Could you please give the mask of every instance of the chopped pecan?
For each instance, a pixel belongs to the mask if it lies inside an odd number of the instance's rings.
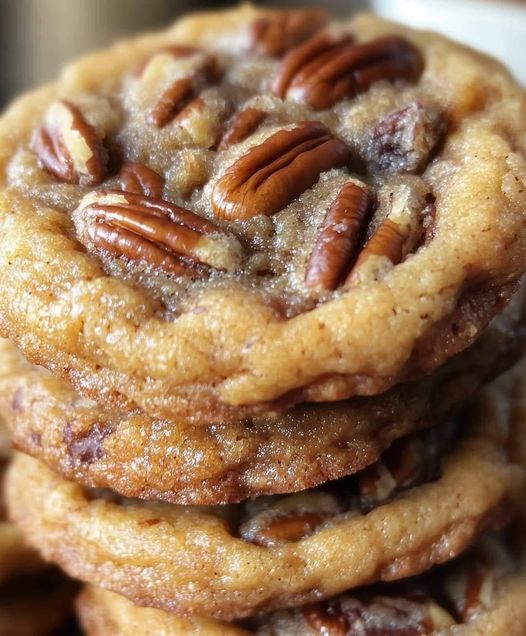
[[[334,138],[329,130],[319,121],[300,122],[294,129],[279,131],[268,138],[261,144],[250,149],[247,153],[231,166],[217,182],[212,193],[212,206],[216,217],[229,220],[246,220],[258,214],[271,215],[281,210],[317,182],[322,172],[345,165],[349,159],[349,150],[342,140]]]
[[[159,72],[158,66],[169,65],[172,59],[196,57],[196,65],[192,73],[187,76],[180,77],[163,90],[148,116],[149,121],[158,128],[162,128],[178,118],[184,117],[183,111],[187,114],[186,108],[193,102],[199,103],[199,90],[218,80],[218,71],[216,59],[212,56],[197,49],[176,46],[163,49],[147,59],[142,65],[138,75],[141,80],[148,80],[150,75],[156,76]]]
[[[252,22],[250,47],[253,51],[273,57],[279,57],[313,35],[328,23],[328,14],[320,9],[307,9],[303,10],[280,10],[272,11]]]
[[[268,115],[264,112],[255,108],[248,108],[234,115],[228,127],[219,144],[218,150],[223,150],[234,144],[240,143],[253,133]]]
[[[196,95],[196,76],[178,80],[163,93],[149,115],[149,121],[159,128],[163,127],[174,121],[179,121],[188,115],[192,109],[203,107],[203,100]]]
[[[486,568],[481,565],[474,564],[469,570],[466,575],[465,596],[465,601],[462,608],[462,619],[466,622],[473,618],[480,610],[489,606],[493,598],[494,586],[495,581],[492,575]]]
[[[164,178],[156,172],[144,164],[135,162],[126,162],[122,167],[119,174],[119,178],[121,189],[127,192],[144,195],[153,198],[162,199],[162,195],[164,186]]]
[[[316,110],[328,108],[344,98],[352,97],[367,90],[373,83],[381,80],[394,81],[398,79],[416,81],[422,71],[423,65],[421,55],[409,41],[396,36],[388,36],[363,44],[354,44],[351,37],[346,36],[336,41],[328,34],[320,34],[291,51],[283,59],[273,84],[273,92],[280,97],[288,96],[306,103]]]
[[[482,610],[490,606],[493,599],[495,587],[495,575],[490,565],[482,560],[482,556],[475,552],[474,557],[445,581],[445,592],[454,605],[457,612],[463,623],[471,620]]]
[[[403,188],[392,193],[390,210],[387,216],[366,244],[359,256],[345,283],[347,286],[370,280],[375,280],[395,265],[399,264],[416,245],[421,236],[422,230],[422,210],[416,210],[408,204],[411,198],[411,191],[407,188]]]
[[[359,473],[357,476],[362,508],[367,510],[386,502],[405,488],[417,485],[425,480],[431,461],[435,457],[429,457],[432,453],[429,448],[423,448],[423,442],[417,437],[410,437],[397,442],[383,455],[382,459]]]
[[[436,109],[426,108],[418,102],[413,102],[408,105],[391,113],[377,123],[372,132],[371,138],[366,143],[366,159],[373,170],[397,173],[405,172],[414,173],[424,168],[429,161],[431,155],[442,139],[446,131],[446,120],[442,112]]]
[[[239,526],[239,534],[245,540],[261,546],[270,547],[276,546],[289,542],[296,542],[314,531],[323,523],[342,512],[341,501],[332,494],[321,491],[316,491],[293,495],[279,499],[275,502],[256,501],[247,507],[248,518]]]
[[[79,232],[79,239],[86,244],[118,256],[123,256],[131,260],[144,261],[171,274],[197,276],[208,268],[232,271],[238,266],[241,255],[241,248],[237,239],[208,220],[190,211],[163,200],[126,192],[104,190],[85,196],[74,216]]]
[[[315,630],[321,635],[326,636],[348,636],[349,624],[347,617],[343,614],[340,606],[337,601],[331,601],[324,603],[318,603],[305,606],[300,610],[310,627]]]
[[[351,267],[360,238],[370,210],[372,201],[367,189],[349,181],[341,190],[327,213],[321,230],[307,264],[305,278],[306,286],[320,286],[325,289],[332,290],[336,288],[342,277]]]
[[[60,100],[51,105],[46,114],[43,123],[35,133],[31,142],[31,149],[38,157],[42,165],[46,170],[57,178],[68,183],[90,186],[98,185],[106,176],[107,153],[95,128],[88,123],[79,108],[69,101]]]
[[[415,599],[403,596],[381,597],[374,597],[369,600],[362,600],[352,597],[345,596],[337,601],[330,601],[304,607],[301,611],[309,626],[322,636],[424,636],[452,626],[455,622],[446,611],[432,600],[427,598]]]
[[[260,528],[257,532],[243,537],[255,544],[266,547],[271,547],[288,542],[296,542],[312,532],[327,519],[327,513],[308,511],[301,512],[291,512],[284,514],[277,515],[265,525]]]
[[[205,100],[201,97],[197,97],[193,99],[182,108],[174,118],[172,121],[181,121],[190,116],[195,112],[198,112],[203,110],[205,106]]]

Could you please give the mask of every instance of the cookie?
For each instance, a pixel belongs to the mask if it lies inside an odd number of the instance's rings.
[[[11,513],[28,537],[47,559],[56,562],[72,576],[127,596],[136,603],[174,612],[209,615],[226,621],[275,608],[318,601],[367,583],[406,578],[459,555],[485,530],[505,524],[524,485],[525,453],[521,447],[526,419],[517,416],[516,402],[523,398],[523,366],[481,393],[470,412],[464,414],[457,426],[442,426],[398,441],[378,463],[352,477],[295,495],[264,497],[241,504],[203,508],[123,500],[110,492],[90,491],[63,479],[33,458],[19,455],[8,478],[8,499]],[[467,431],[457,439],[459,429]]]
[[[356,398],[343,402],[298,407],[277,420],[261,417],[233,424],[198,427],[188,424],[151,418],[141,413],[125,414],[115,410],[104,409],[76,394],[72,388],[40,367],[30,367],[8,341],[0,341],[0,412],[12,430],[16,448],[41,460],[65,478],[85,486],[111,489],[125,496],[160,500],[182,504],[215,504],[236,502],[250,497],[303,490],[356,472],[376,461],[381,453],[396,439],[444,420],[449,412],[467,399],[482,382],[510,365],[523,351],[525,293],[522,289],[504,313],[498,317],[475,344],[449,361],[431,376],[395,387],[385,394],[368,398]]]
[[[386,584],[381,588],[367,588],[317,604],[268,614],[251,621],[226,624],[203,618],[183,618],[164,611],[136,606],[124,597],[100,588],[86,586],[77,602],[77,609],[87,636],[154,634],[158,636],[175,636],[191,634],[197,636],[313,636],[358,634],[362,636],[376,636],[383,633],[392,636],[422,636],[431,634],[473,636],[477,635],[492,636],[522,636],[526,630],[526,609],[523,602],[526,591],[526,568],[515,561],[515,552],[495,537],[485,539],[464,558],[460,559],[450,567],[436,569],[428,575],[399,583]]]
[[[330,401],[382,392],[403,380],[428,372],[475,341],[512,295],[525,268],[526,97],[504,69],[494,61],[433,34],[417,32],[367,15],[348,22],[331,22],[309,12],[262,11],[246,6],[224,13],[200,14],[183,20],[166,31],[129,40],[70,65],[58,82],[19,99],[0,120],[0,331],[18,343],[30,360],[68,378],[78,390],[123,410],[139,407],[153,417],[207,424],[276,413],[301,401]]]

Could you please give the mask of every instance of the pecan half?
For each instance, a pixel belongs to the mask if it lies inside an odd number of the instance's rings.
[[[281,10],[273,11],[255,20],[252,24],[251,30],[250,49],[258,53],[274,57],[279,57],[289,50],[313,35],[328,23],[328,14],[320,9],[307,9],[305,10]]]
[[[234,115],[229,125],[219,144],[218,150],[223,150],[232,145],[239,143],[243,141],[254,132],[267,116],[267,113],[255,108],[248,108]]]
[[[374,83],[381,80],[394,81],[398,79],[416,81],[421,73],[423,66],[422,57],[413,45],[405,39],[395,36],[384,37],[364,44],[354,44],[351,37],[346,36],[336,41],[328,34],[320,34],[293,50],[284,57],[273,83],[273,92],[280,97],[288,96],[299,101],[303,101],[316,110],[329,108],[342,99],[352,97],[367,90]]]
[[[391,208],[387,216],[366,244],[345,282],[346,286],[377,279],[395,265],[399,264],[421,239],[423,210],[415,210],[410,204],[412,196],[409,188],[404,187],[391,194]]]
[[[121,189],[127,192],[138,194],[142,194],[152,198],[162,199],[162,195],[164,186],[164,178],[156,172],[144,164],[135,162],[128,162],[123,164],[119,174],[119,180]]]
[[[261,144],[250,149],[247,153],[231,166],[217,182],[212,193],[212,208],[218,218],[230,220],[245,220],[260,214],[269,216],[281,210],[317,182],[322,172],[345,165],[349,159],[350,153],[344,142],[333,137],[330,131],[319,121],[300,122],[294,129],[280,131],[272,135]]]
[[[418,102],[413,102],[408,105],[389,114],[375,125],[369,140],[365,142],[366,154],[366,159],[373,170],[395,173],[415,173],[426,166],[431,155],[442,139],[447,129],[446,119],[443,113],[436,109],[426,108]]]
[[[213,223],[189,210],[163,200],[126,192],[103,190],[85,197],[74,214],[80,240],[89,246],[136,261],[145,261],[150,265],[171,274],[197,276],[208,268],[231,271],[235,270],[241,258],[241,247],[236,238]]]
[[[342,277],[351,266],[354,259],[356,250],[370,211],[372,202],[367,189],[351,182],[343,186],[329,210],[325,218],[322,228],[306,266],[305,282],[308,287],[319,286],[327,290],[332,290],[337,287]]]
[[[51,105],[46,114],[42,125],[36,130],[31,142],[31,149],[38,157],[43,168],[57,178],[68,183],[89,186],[99,185],[106,175],[107,153],[95,128],[88,123],[79,108],[67,100],[59,100]]]
[[[194,70],[187,76],[178,78],[163,90],[149,114],[148,118],[150,123],[158,128],[162,128],[177,119],[185,116],[188,112],[187,108],[194,102],[199,103],[199,92],[208,85],[217,81],[219,75],[216,60],[213,56],[194,48],[174,46],[163,49],[147,59],[141,66],[138,74],[139,80],[148,81],[151,76],[157,78],[158,75],[163,75],[162,69],[171,63],[173,59],[196,57],[196,64]]]

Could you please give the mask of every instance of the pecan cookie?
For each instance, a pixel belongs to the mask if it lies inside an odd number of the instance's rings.
[[[382,633],[391,636],[427,636],[431,634],[473,636],[477,635],[492,636],[523,636],[526,630],[526,609],[523,601],[526,593],[526,567],[516,560],[524,557],[502,539],[487,537],[466,555],[451,565],[435,569],[432,573],[402,582],[360,590],[320,603],[268,614],[253,620],[227,624],[204,618],[183,618],[168,612],[136,606],[123,596],[91,586],[86,587],[77,601],[77,610],[87,636],[133,636],[138,633],[166,636],[247,636],[251,635],[264,636],[377,636]]]
[[[78,390],[122,409],[139,407],[153,417],[207,424],[277,412],[299,401],[326,401],[380,393],[400,381],[430,371],[478,338],[493,316],[503,310],[525,268],[526,97],[499,64],[433,34],[423,34],[365,15],[347,23],[330,23],[321,12],[263,11],[245,7],[225,13],[191,16],[162,33],[131,39],[70,66],[56,84],[19,99],[0,120],[0,292],[0,330],[19,344],[30,360],[68,378]]]
[[[16,448],[41,460],[64,477],[84,486],[110,488],[127,497],[162,500],[182,504],[208,504],[231,503],[254,496],[299,491],[357,472],[375,461],[393,441],[409,433],[443,421],[450,411],[462,403],[491,375],[497,375],[519,357],[524,348],[525,290],[521,289],[505,312],[497,318],[474,345],[450,360],[430,376],[395,387],[381,396],[353,399],[343,402],[298,407],[275,421],[262,417],[231,424],[196,427],[190,424],[151,418],[139,412],[128,414],[102,407],[78,396],[72,388],[40,367],[30,367],[8,341],[0,341],[0,412],[11,429]]]
[[[48,558],[82,580],[123,594],[138,604],[184,613],[208,615],[227,621],[258,612],[317,601],[367,583],[406,578],[452,558],[467,548],[481,532],[507,522],[523,486],[526,453],[521,447],[526,419],[517,415],[516,402],[523,398],[522,368],[483,391],[471,410],[463,415],[462,422],[470,421],[469,432],[455,440],[459,426],[443,426],[399,440],[377,463],[351,477],[295,495],[264,497],[242,504],[201,508],[123,499],[110,492],[87,490],[63,479],[32,457],[18,456],[8,479],[9,509],[30,540]]]

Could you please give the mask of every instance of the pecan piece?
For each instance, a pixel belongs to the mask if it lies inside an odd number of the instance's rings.
[[[474,564],[466,574],[465,593],[465,600],[461,609],[462,613],[462,618],[466,623],[479,612],[490,605],[494,595],[494,591],[495,583],[494,578],[488,570],[479,564]]]
[[[248,108],[234,115],[228,127],[219,144],[218,150],[223,150],[232,145],[239,143],[243,141],[254,132],[267,116],[266,112],[253,108]]]
[[[217,182],[212,193],[212,208],[218,218],[229,220],[245,220],[260,214],[269,216],[281,210],[317,182],[322,172],[345,165],[350,157],[349,150],[343,141],[333,137],[331,133],[321,122],[309,121],[300,123],[293,129],[280,131],[272,135],[261,144],[250,149],[246,154],[233,164]]]
[[[395,265],[400,264],[405,257],[418,243],[422,234],[422,224],[423,210],[417,210],[410,204],[412,197],[410,189],[405,186],[391,194],[391,201],[390,210],[386,217],[366,244],[345,282],[347,286],[380,278],[384,274]]]
[[[232,271],[238,266],[241,256],[241,246],[235,237],[208,220],[190,211],[163,200],[126,192],[102,190],[84,197],[74,215],[80,240],[88,246],[136,261],[145,261],[150,265],[172,274],[197,276],[208,268]]]
[[[326,216],[321,230],[307,264],[305,278],[306,285],[310,287],[319,286],[327,290],[332,290],[337,287],[342,277],[350,267],[371,208],[372,201],[367,189],[350,181],[342,187]]]
[[[135,162],[125,162],[122,167],[119,174],[119,181],[122,190],[130,193],[141,194],[153,198],[162,199],[162,195],[164,186],[164,178],[156,172],[144,164]]]
[[[171,83],[163,90],[150,112],[148,118],[150,123],[158,128],[162,128],[174,121],[182,118],[187,114],[189,105],[199,106],[199,92],[206,86],[218,80],[218,71],[216,58],[195,48],[175,46],[162,49],[150,57],[141,65],[138,76],[141,81],[148,81],[152,78],[159,79],[163,74],[163,69],[169,69],[173,59],[195,57],[195,68],[188,76],[180,77]]]
[[[151,55],[146,58],[140,63],[135,72],[135,77],[141,77],[146,71],[149,64],[159,56],[165,55],[174,59],[190,57],[200,53],[198,48],[181,45],[174,45],[172,46],[164,47],[156,51]]]
[[[320,635],[327,636],[348,636],[349,622],[346,617],[342,612],[341,607],[337,601],[330,601],[325,603],[318,603],[305,606],[300,610],[303,616],[311,628],[317,631]]]
[[[95,128],[87,122],[79,108],[67,100],[59,100],[51,105],[45,116],[43,124],[36,130],[31,142],[31,150],[37,155],[42,167],[57,178],[68,183],[89,186],[98,185],[106,176],[107,153]]]
[[[257,19],[252,23],[251,32],[250,49],[258,53],[274,57],[279,57],[313,35],[328,23],[328,14],[320,9],[306,9],[304,10],[277,10]]]
[[[369,89],[372,84],[380,80],[393,81],[400,79],[416,81],[420,75],[423,68],[423,62],[420,54],[412,44],[403,38],[395,36],[388,36],[362,44],[354,44],[351,37],[346,36],[336,41],[328,34],[321,34],[306,42],[286,55],[281,64],[273,84],[273,92],[280,97],[288,96],[306,103],[316,110],[329,108],[342,99],[352,97]]]
[[[423,597],[419,599],[402,596],[384,597],[374,597],[366,600],[345,596],[338,600],[333,600],[304,607],[301,611],[309,626],[322,636],[347,636],[351,635],[370,636],[424,636],[454,625],[454,620],[446,611],[431,599]]]
[[[305,512],[290,513],[278,516],[271,521],[251,537],[250,540],[254,544],[266,547],[271,547],[288,542],[295,542],[312,532],[327,519],[327,514],[313,512],[311,511],[303,511]]]
[[[436,109],[427,109],[418,102],[413,102],[408,105],[389,114],[375,125],[371,137],[366,143],[366,159],[374,170],[395,173],[407,172],[414,173],[424,168],[433,152],[442,140],[447,128],[445,116]]]
[[[410,437],[397,442],[383,455],[382,459],[359,473],[357,477],[362,509],[369,510],[388,501],[402,490],[422,483],[426,478],[431,467],[435,467],[437,458],[433,456],[437,450],[431,443],[427,448],[418,437]]]
[[[483,561],[482,556],[475,552],[472,562],[468,562],[445,581],[445,592],[454,605],[462,622],[469,622],[481,611],[490,606],[494,598],[495,586],[495,572],[499,570],[497,566]]]
[[[342,508],[338,499],[329,493],[321,492],[315,492],[289,496],[266,508],[259,502],[254,502],[254,509],[249,519],[242,524],[239,529],[240,536],[245,540],[264,547],[274,547],[290,542],[295,542],[312,533],[321,525],[329,519],[342,512]],[[258,507],[263,506],[263,510],[258,511]]]

